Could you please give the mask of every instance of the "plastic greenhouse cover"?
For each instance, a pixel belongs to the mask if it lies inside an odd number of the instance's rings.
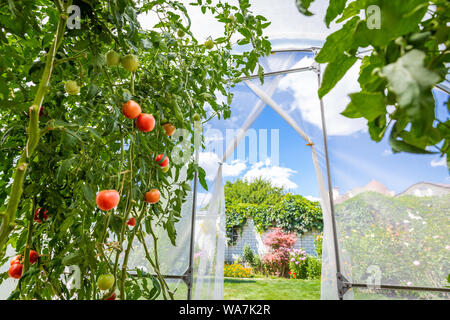
[[[295,0],[250,0],[251,7],[250,8],[254,15],[262,15],[272,24],[264,30],[264,35],[267,35],[271,40],[280,39],[280,41],[273,44],[274,48],[279,48],[320,46],[329,34],[336,30],[336,25],[332,23],[329,29],[325,26],[324,19],[329,0],[317,0],[311,4],[310,11],[314,13],[314,16],[306,17],[300,14],[295,4]],[[218,22],[209,14],[203,14],[198,6],[194,7],[189,5],[193,0],[183,0],[182,2],[187,9],[191,19],[191,29],[193,33],[199,41],[205,41],[208,37],[217,38],[223,36],[223,24]],[[140,22],[144,28],[152,28],[157,21],[157,17],[152,15],[146,16],[142,15]],[[228,3],[238,6],[238,0],[232,0]],[[232,41],[236,42],[240,38],[237,35]]]
[[[393,154],[385,138],[379,144],[372,141],[363,126],[353,128],[353,134],[329,136],[329,147],[332,179],[335,187],[334,193],[335,215],[337,220],[339,244],[342,260],[342,267],[348,279],[353,283],[441,288],[447,286],[447,277],[450,271],[450,247],[447,242],[450,231],[449,217],[450,207],[450,187],[444,159],[440,159],[438,155]],[[437,118],[449,117],[445,104],[449,95],[435,89]],[[431,295],[397,291],[395,293],[381,296],[385,298],[418,298]]]

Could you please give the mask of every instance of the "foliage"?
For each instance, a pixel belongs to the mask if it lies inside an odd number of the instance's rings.
[[[232,264],[230,265],[224,265],[224,277],[248,278],[251,277],[252,272],[252,268],[242,266],[241,264]]]
[[[320,279],[321,275],[322,264],[322,260],[320,256],[316,257],[312,255],[308,255],[307,260],[307,279],[311,279],[312,280],[316,279]]]
[[[252,268],[254,273],[260,273],[262,274],[264,270],[264,268],[260,255],[254,253],[253,262],[251,265]]]
[[[234,229],[238,229],[242,230],[248,218],[252,218],[257,231],[262,233],[273,227],[281,227],[284,231],[296,233],[300,235],[314,229],[319,230],[323,229],[322,211],[318,202],[312,202],[299,195],[294,195],[289,193],[283,194],[281,189],[271,186],[270,182],[266,182],[262,180],[256,180],[252,182],[237,180],[235,183],[227,182],[225,189],[226,209],[226,227],[229,244],[233,244],[231,235]],[[243,193],[249,199],[238,196]]]
[[[307,261],[308,257],[305,251],[301,249],[294,249],[289,252],[289,268],[291,277],[298,279],[307,279]]]
[[[254,263],[255,255],[253,251],[250,247],[251,246],[245,245],[243,249],[242,258],[243,256],[243,261],[247,263],[252,266]]]
[[[319,258],[320,257],[322,256],[323,242],[323,233],[319,234],[315,237],[314,242],[315,250]]]
[[[380,0],[330,1],[325,18],[328,27],[331,22],[344,23],[341,28],[329,36],[316,58],[317,63],[327,63],[319,93],[320,98],[325,96],[357,61],[360,57],[361,49],[368,48],[363,56],[358,80],[362,90],[350,95],[351,101],[342,115],[351,118],[365,118],[368,122],[368,128],[372,141],[381,141],[390,127],[389,142],[394,152],[431,153],[430,149],[436,149],[443,156],[447,153],[447,163],[450,164],[450,118],[439,118],[435,111],[435,103],[431,88],[444,80],[448,74],[448,63],[450,62],[449,41],[450,28],[448,24],[450,17],[450,7],[448,0],[422,0],[400,1]],[[302,14],[310,15],[309,6],[314,0],[296,0],[297,6]],[[366,19],[360,17],[360,10],[366,10]]]
[[[3,265],[6,245],[27,256],[31,247],[41,255],[38,263],[30,266],[25,262],[25,271],[11,299],[100,299],[105,295],[95,287],[96,278],[103,273],[113,273],[117,280],[112,290],[120,290],[120,299],[155,298],[161,288],[163,298],[172,298],[173,294],[159,272],[158,252],[146,246],[145,237],[157,240],[157,229],[164,229],[172,243],[176,244],[175,224],[179,221],[182,207],[196,170],[201,184],[205,185],[205,172],[191,158],[201,123],[194,120],[196,113],[205,119],[208,104],[218,117],[229,118],[232,97],[229,90],[242,75],[253,73],[260,56],[270,53],[270,43],[261,33],[268,24],[263,16],[254,16],[249,10],[248,0],[241,1],[238,7],[223,1],[196,1],[189,5],[199,6],[204,14],[212,14],[224,27],[224,36],[214,40],[214,47],[209,51],[192,33],[186,7],[178,1],[141,1],[125,0],[103,1],[73,1],[26,0],[2,2],[0,9],[0,261]],[[159,285],[149,280],[149,290],[138,290],[137,284],[130,279],[127,264],[133,241],[139,241]],[[152,133],[144,133],[136,130],[134,122],[121,115],[121,104],[131,98],[140,104],[144,112],[153,114],[157,123]],[[95,205],[96,191],[115,188],[121,194],[119,207],[106,213],[98,210]],[[139,68],[132,74],[120,66],[106,66],[105,55],[112,48],[122,56],[133,54],[139,58]],[[81,289],[66,287],[65,267],[78,266],[81,274]],[[70,4],[79,5],[81,13],[80,29],[65,28],[68,20],[66,9]],[[152,188],[160,189],[162,201],[150,206],[143,202],[144,193]],[[153,14],[158,20],[151,30],[143,30],[138,21],[138,14]],[[171,159],[171,170],[164,174],[153,159],[162,152]],[[250,49],[231,53],[233,33],[243,35],[237,45],[254,44]],[[82,90],[76,95],[68,95],[63,91],[67,80],[76,81]],[[48,211],[49,218],[44,223],[34,223],[33,216],[37,208]],[[179,134],[168,138],[161,125],[167,121],[175,125]],[[131,216],[136,217],[137,225],[130,230],[125,224]],[[224,102],[216,97],[219,93],[227,97]],[[185,170],[186,181],[179,180]],[[186,34],[182,37],[178,36],[180,29]],[[0,282],[8,275],[2,274]],[[235,21],[229,18],[233,13]]]
[[[284,276],[287,271],[289,262],[290,250],[294,245],[296,241],[296,235],[292,233],[286,233],[280,228],[275,228],[264,237],[264,243],[270,250],[263,256],[262,261],[264,265],[265,271],[269,274],[280,276]]]
[[[272,185],[270,181],[258,178],[250,182],[239,179],[233,182],[227,181],[224,187],[226,205],[245,203],[257,205],[275,205],[282,197],[284,193],[283,189]]]

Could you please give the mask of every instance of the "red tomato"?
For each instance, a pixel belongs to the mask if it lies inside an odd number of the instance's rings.
[[[160,165],[158,166],[165,167],[169,164],[169,158],[163,154],[158,155],[155,159],[155,161]]]
[[[105,300],[116,300],[116,293],[114,293],[116,292],[112,293],[112,295],[104,299]]]
[[[167,136],[172,136],[174,133],[176,128],[173,124],[169,123],[167,123],[163,125],[163,127]]]
[[[39,259],[39,254],[34,250],[30,250],[29,259],[30,263],[33,264]]]
[[[134,217],[130,218],[127,222],[127,225],[133,227],[136,225],[136,219]]]
[[[158,189],[153,189],[149,191],[145,194],[145,201],[149,203],[153,204],[158,202],[160,198],[160,193]]]
[[[23,269],[23,264],[17,263],[18,264],[13,264],[9,269],[8,273],[10,277],[16,279],[20,279],[22,275]]]
[[[150,114],[141,113],[136,122],[137,127],[140,131],[145,132],[150,132],[154,129],[155,125],[155,118]]]
[[[11,260],[10,264],[11,266],[15,264],[20,264],[21,262],[22,255],[17,255],[16,257]]]
[[[48,214],[47,216],[48,211],[46,209],[42,214],[42,215],[40,214],[41,208],[37,208],[34,215],[34,220],[38,223],[42,223],[41,217],[45,222],[48,218]]]
[[[99,209],[106,211],[110,210],[116,207],[120,201],[120,197],[119,193],[115,190],[103,190],[98,193],[96,197],[96,202]]]
[[[139,104],[132,100],[130,100],[128,101],[122,105],[122,111],[126,118],[133,119],[138,118],[141,113],[141,108]]]

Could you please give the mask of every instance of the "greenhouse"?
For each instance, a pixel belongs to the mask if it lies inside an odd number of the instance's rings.
[[[450,9],[447,1],[322,0],[148,1],[123,0],[105,1],[22,0],[0,2],[0,300],[263,300],[267,299],[376,300],[448,300],[450,296],[450,178],[449,174],[450,130],[448,59]]]

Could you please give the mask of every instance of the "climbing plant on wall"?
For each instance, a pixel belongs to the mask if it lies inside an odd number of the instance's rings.
[[[242,230],[249,218],[253,219],[256,230],[261,233],[266,231],[273,227],[280,227],[286,232],[292,232],[300,235],[314,229],[322,231],[323,227],[322,211],[318,202],[313,202],[299,195],[284,192],[283,189],[272,186],[270,182],[258,179],[252,182],[237,180],[235,183],[227,182],[225,186],[226,212],[226,228],[229,245],[234,243],[232,233],[237,230]],[[253,195],[244,197],[247,193]]]

